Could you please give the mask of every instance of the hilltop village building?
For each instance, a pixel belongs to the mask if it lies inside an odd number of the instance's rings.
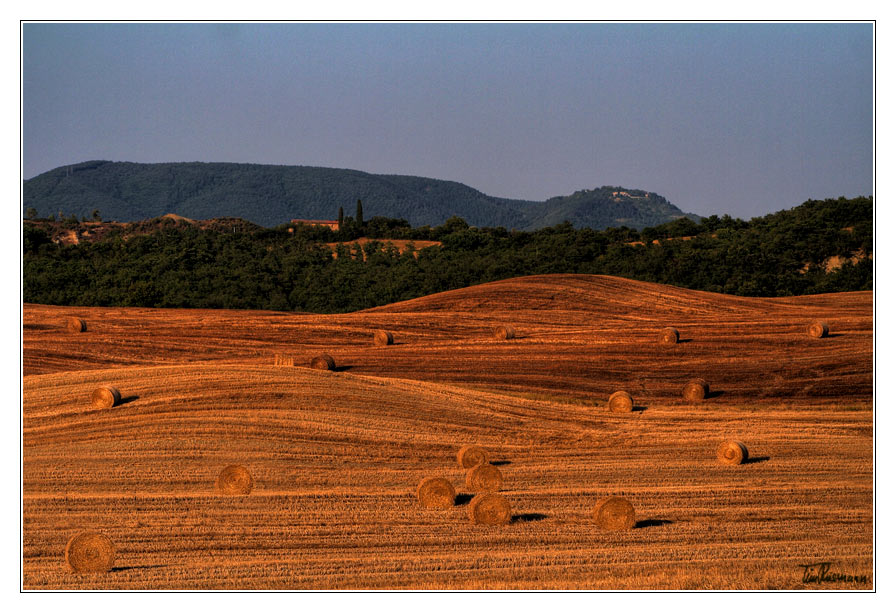
[[[312,226],[322,226],[327,227],[334,231],[339,231],[339,225],[338,221],[334,220],[314,220],[294,219],[290,221],[293,224],[302,224]]]
[[[614,191],[613,194],[614,198],[619,202],[620,197],[625,197],[635,199],[647,199],[649,196],[648,192],[642,195],[638,195],[632,194],[626,191]]]

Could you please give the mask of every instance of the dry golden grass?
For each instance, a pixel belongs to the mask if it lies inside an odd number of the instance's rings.
[[[430,247],[443,245],[440,241],[418,240],[392,239],[376,239],[382,246],[382,250],[385,251],[391,248],[397,249],[401,253],[406,253],[413,248],[412,254],[417,257],[422,249]],[[363,247],[375,239],[361,238],[353,241],[343,242],[334,242],[325,244],[331,249],[334,258],[338,256],[337,251],[338,247],[342,246],[352,251],[355,245]],[[362,253],[362,257],[365,261],[368,257]]]
[[[544,276],[490,284],[353,314],[330,316],[228,311],[77,308],[91,324],[92,343],[43,323],[73,314],[74,308],[24,306],[23,459],[23,588],[28,589],[765,589],[872,588],[873,532],[872,298],[870,292],[769,300],[720,296],[604,277]],[[487,527],[470,523],[471,500],[441,510],[421,510],[413,487],[432,474],[461,485],[465,473],[457,464],[458,444],[476,441],[505,475],[503,495],[512,508],[509,524]],[[65,547],[72,535],[86,531],[107,535],[117,548],[113,572],[76,574],[65,563]],[[591,520],[596,499],[623,497],[638,511],[634,530],[602,531]],[[222,466],[250,466],[256,484],[250,496],[219,496],[214,484]],[[324,351],[339,352],[340,372],[270,368],[271,355],[288,352],[304,365]],[[803,564],[830,561],[834,572],[869,577],[867,584],[803,583]],[[712,457],[720,439],[748,440],[751,458],[735,470]],[[128,393],[116,410],[95,409],[86,401],[93,389],[109,381]],[[637,396],[640,410],[622,415],[594,408],[618,388]],[[712,382],[712,393],[694,406],[681,398],[681,385],[697,372]],[[495,343],[480,333],[512,318],[527,334],[513,343]],[[394,329],[403,341],[386,352],[370,346],[370,329]],[[655,334],[664,321],[675,321],[683,339],[678,345],[658,346]],[[806,335],[805,321],[827,320],[836,332],[820,342]]]

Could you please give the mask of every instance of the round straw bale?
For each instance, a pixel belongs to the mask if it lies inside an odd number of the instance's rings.
[[[461,468],[468,469],[480,464],[488,462],[487,456],[484,450],[478,446],[470,445],[465,445],[457,452],[457,461]]]
[[[241,465],[229,465],[222,470],[216,481],[216,486],[219,492],[229,495],[248,495],[253,488],[254,482],[252,477],[247,468]]]
[[[634,408],[632,396],[626,391],[616,391],[609,397],[608,408],[611,412],[623,412],[621,413],[631,412]]]
[[[736,465],[744,463],[748,458],[748,450],[744,443],[732,440],[723,442],[717,449],[717,456],[720,462],[725,464]]]
[[[512,326],[506,325],[496,327],[493,331],[493,336],[495,339],[502,340],[514,339],[516,336],[515,330]]]
[[[598,502],[594,508],[592,514],[593,521],[600,527],[607,530],[626,530],[634,528],[636,522],[634,509],[630,502],[623,498],[614,496],[605,499]]]
[[[92,532],[83,532],[72,537],[68,542],[65,549],[65,561],[74,572],[82,573],[91,572],[107,572],[111,570],[114,564],[116,551],[112,541],[104,535]]]
[[[819,321],[815,321],[810,324],[807,329],[809,335],[814,338],[823,338],[829,336],[829,325],[825,322]]]
[[[476,524],[495,525],[505,525],[511,522],[511,508],[508,500],[503,496],[499,494],[491,492],[479,493],[470,501],[468,509],[468,515],[471,521]]]
[[[441,509],[453,507],[455,503],[456,493],[454,487],[447,479],[439,477],[430,477],[422,480],[418,486],[417,491],[417,497],[420,504],[425,508],[436,508]]]
[[[503,481],[502,474],[498,468],[488,463],[483,463],[468,469],[466,474],[465,485],[468,490],[474,492],[495,492],[500,491]]]
[[[325,370],[335,370],[335,362],[333,358],[329,355],[323,354],[312,359],[311,364],[311,368]]]
[[[703,400],[709,393],[709,385],[703,378],[695,378],[688,381],[685,385],[682,391],[682,394],[685,399],[691,402],[698,402]]]
[[[375,345],[385,346],[394,344],[394,338],[392,333],[387,331],[381,330],[377,330],[374,334],[373,340]]]
[[[673,327],[666,327],[661,330],[659,338],[659,341],[664,344],[678,344],[680,337],[679,333],[677,329]]]
[[[109,385],[102,385],[94,390],[91,396],[92,404],[97,408],[110,408],[115,406],[121,402],[121,396],[120,392],[116,387]]]
[[[66,320],[66,329],[71,332],[78,333],[85,332],[87,328],[85,323],[82,319],[75,317],[71,317]]]

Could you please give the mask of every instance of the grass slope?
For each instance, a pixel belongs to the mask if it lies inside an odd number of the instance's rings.
[[[550,275],[492,283],[362,312],[332,316],[196,310],[24,307],[23,490],[23,582],[25,589],[281,589],[543,589],[734,589],[871,588],[873,529],[872,294],[865,292],[782,299],[739,298],[598,276]],[[484,446],[498,463],[515,516],[509,527],[489,528],[468,524],[462,472],[452,458],[458,447],[469,442]],[[106,532],[118,546],[116,568],[105,575],[76,575],[66,569],[62,553],[69,536],[86,528]],[[630,533],[600,532],[587,517],[599,498],[621,494],[634,503],[640,524]],[[414,490],[422,477],[447,476],[463,496],[447,511],[422,511],[414,502]],[[230,462],[247,465],[256,477],[256,490],[247,498],[222,498],[213,491],[216,473]],[[804,583],[801,565],[831,560],[835,572],[870,577],[867,585]],[[735,468],[716,463],[715,448],[725,438],[743,439],[755,461]],[[275,353],[293,354],[301,365],[325,350],[336,358],[338,373],[272,365]],[[114,409],[96,410],[87,405],[91,389],[104,382],[119,386],[125,401]],[[692,375],[707,378],[714,394],[693,407],[679,399],[681,384]],[[623,415],[606,412],[606,397],[618,388],[631,391],[638,411]],[[668,348],[655,344],[656,331],[669,323],[681,329],[684,342]],[[815,317],[830,322],[832,337],[811,340],[803,328]],[[512,323],[521,338],[503,343],[488,338],[491,326]],[[89,331],[73,336],[59,327],[65,315],[84,316]],[[376,327],[394,331],[397,345],[375,348],[370,337]]]

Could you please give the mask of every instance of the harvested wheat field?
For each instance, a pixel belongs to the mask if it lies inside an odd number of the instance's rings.
[[[873,294],[865,292],[782,299],[738,298],[601,276],[553,275],[511,279],[342,316],[263,312],[23,306],[23,588],[30,589],[873,589]],[[500,492],[512,511],[509,524],[476,524],[469,518],[471,498],[457,454],[464,445],[480,446],[503,477]],[[114,544],[114,565],[109,572],[75,573],[66,562],[66,543],[83,532],[102,534]],[[637,520],[633,529],[603,530],[591,517],[596,505],[611,496],[631,502]],[[448,479],[458,496],[449,508],[422,508],[416,488],[431,477]],[[244,466],[253,484],[246,495],[223,495],[215,485],[225,467]],[[744,464],[726,465],[716,457],[720,444],[740,440],[750,449]],[[92,405],[91,393],[104,384],[120,389],[121,400],[109,409]],[[684,383],[699,376],[711,390],[698,404],[682,398]],[[607,398],[618,389],[632,394],[632,412],[608,411]],[[311,359],[325,353],[335,358],[335,371],[311,369]],[[371,329],[392,330],[394,345],[372,345]],[[813,339],[805,330],[814,320],[829,323],[829,336]],[[681,333],[678,344],[657,343],[661,329],[673,326]],[[508,324],[517,332],[512,342],[496,341],[491,331]],[[73,335],[66,327],[69,317],[84,319],[86,331]],[[273,366],[277,355],[294,356],[294,367]]]

